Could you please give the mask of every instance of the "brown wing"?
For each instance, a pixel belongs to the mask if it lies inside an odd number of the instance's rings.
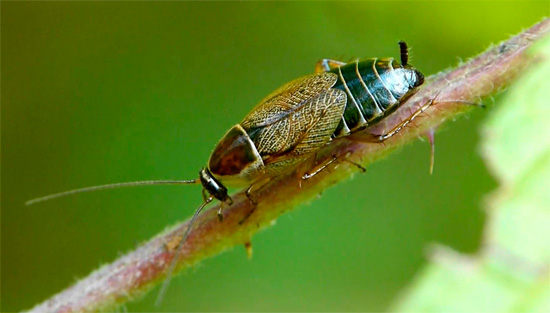
[[[253,129],[269,125],[277,122],[285,118],[292,112],[300,107],[309,100],[324,92],[334,85],[337,79],[337,75],[328,71],[323,73],[309,75],[295,80],[284,85],[263,99],[244,119],[240,124],[246,129]]]
[[[307,100],[293,110],[289,110],[277,120],[265,125],[252,129],[247,130],[250,137],[263,160],[266,167],[273,163],[278,163],[282,166],[299,161],[301,156],[314,152],[329,141],[341,118],[346,104],[346,96],[343,91],[336,89],[329,89]]]

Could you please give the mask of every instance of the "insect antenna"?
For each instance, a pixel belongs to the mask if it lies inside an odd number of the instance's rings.
[[[195,221],[199,214],[206,205],[213,201],[213,196],[211,195],[205,199],[205,202],[198,207],[188,224],[185,232],[182,238],[179,242],[174,256],[162,285],[160,289],[159,293],[155,302],[155,306],[159,307],[161,304],[168,288],[170,283],[172,274],[177,264],[177,261],[180,257],[183,246],[186,241],[190,231]]]
[[[38,203],[74,194],[108,189],[112,189],[124,187],[129,187],[149,185],[169,185],[192,184],[197,184],[201,182],[198,178],[193,180],[162,180],[140,181],[131,182],[117,183],[102,185],[88,187],[66,191],[60,193],[48,195],[43,197],[33,199],[26,202],[25,203],[27,206]]]

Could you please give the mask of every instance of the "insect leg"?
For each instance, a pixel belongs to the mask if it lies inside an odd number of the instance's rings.
[[[351,164],[355,166],[364,173],[365,171],[366,173],[366,168],[361,165],[360,164],[353,161],[349,160],[348,156],[342,156],[338,157],[335,155],[333,155],[332,158],[326,160],[322,163],[317,166],[311,171],[307,172],[302,175],[302,180],[306,180],[311,178],[318,174],[324,170],[331,164],[335,162],[340,163],[346,162]]]
[[[329,59],[320,59],[316,64],[315,69],[315,73],[319,73],[329,71],[335,68],[345,65],[346,63],[341,61]]]
[[[220,222],[223,221],[223,216],[222,211],[224,203],[225,202],[221,202],[220,205],[220,206],[217,212],[217,215]],[[206,202],[208,197],[206,189],[203,188],[202,191],[202,196],[204,201]],[[229,196],[230,206],[233,202],[232,200]]]
[[[377,136],[377,141],[382,142],[392,137],[398,133],[408,125],[421,114],[423,113],[430,107],[435,103],[460,103],[465,105],[469,105],[478,106],[484,108],[483,104],[480,104],[467,101],[459,100],[449,100],[435,101],[437,94],[436,97],[432,98],[425,104],[418,109],[405,120],[400,123],[387,133]]]
[[[269,182],[271,178],[270,177],[266,177],[253,183],[246,191],[245,194],[250,202],[253,206],[256,206],[258,202],[253,193],[258,191],[262,188]]]
[[[245,194],[251,206],[251,209],[249,213],[238,223],[240,224],[244,223],[256,209],[258,202],[258,201],[254,194],[255,193],[257,192],[262,188],[269,182],[271,178],[267,177],[255,182],[249,187],[246,189]]]
[[[434,100],[435,99],[431,99],[424,105],[417,110],[410,116],[406,119],[400,123],[391,130],[388,133],[377,136],[377,141],[382,142],[392,137],[398,133],[402,130],[427,109],[433,104]]]
[[[338,160],[340,162],[346,162],[351,164],[355,166],[360,170],[363,172],[361,173],[366,173],[367,169],[360,164],[356,162],[352,161],[347,157],[343,157],[345,158],[341,158],[341,160],[342,161]]]
[[[229,205],[232,205],[233,203],[233,202],[232,198],[228,196],[228,197],[227,201],[222,201],[218,210],[217,213],[218,218],[221,223],[223,220],[223,214],[222,212],[225,202],[229,202]]]
[[[303,174],[301,178],[303,179],[301,180],[306,180],[311,178],[321,172],[325,169],[331,164],[337,161],[337,157],[333,155],[332,158],[326,160],[314,168],[310,171]]]

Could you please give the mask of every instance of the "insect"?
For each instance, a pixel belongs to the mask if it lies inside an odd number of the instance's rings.
[[[284,85],[263,99],[242,121],[231,128],[216,145],[205,167],[200,170],[198,179],[189,180],[165,180],[132,182],[97,186],[73,190],[32,200],[27,205],[71,194],[96,190],[140,185],[169,184],[202,184],[204,202],[195,212],[179,244],[176,253],[180,251],[196,218],[204,207],[215,199],[222,202],[218,214],[221,221],[223,216],[222,208],[224,204],[232,205],[232,200],[228,193],[227,187],[247,187],[246,195],[255,206],[254,193],[272,178],[295,169],[307,160],[315,157],[318,150],[333,140],[356,133],[380,121],[390,114],[415,92],[424,81],[424,75],[408,63],[408,48],[405,42],[400,42],[400,62],[392,58],[358,60],[348,63],[327,59],[317,62],[315,73],[297,79]],[[311,173],[303,173],[303,179],[309,179],[325,167],[321,167]],[[390,137],[380,137],[376,140],[382,141]],[[168,277],[173,269],[173,264]]]
[[[295,80],[279,88],[264,99],[238,124],[232,127],[219,142],[214,149],[206,167],[201,170],[199,176],[204,189],[212,197],[224,202],[231,200],[224,185],[241,187],[249,186],[247,193],[249,197],[254,185],[295,168],[299,164],[314,155],[316,151],[333,139],[350,135],[376,123],[392,112],[424,82],[424,75],[408,64],[408,48],[404,42],[400,42],[401,54],[401,64],[392,58],[384,59],[370,59],[348,63],[326,59],[319,61],[316,67],[316,73]]]

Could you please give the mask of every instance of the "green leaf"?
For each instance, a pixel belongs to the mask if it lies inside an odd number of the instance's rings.
[[[431,256],[432,262],[422,272],[396,305],[395,311],[420,312],[469,312],[473,311],[550,312],[550,121],[550,89],[548,85],[550,70],[550,37],[535,45],[530,52],[537,61],[510,89],[501,104],[494,111],[482,131],[483,141],[482,152],[490,170],[500,183],[499,189],[489,197],[486,205],[488,217],[482,249],[475,255],[466,256],[442,247],[435,249]]]

